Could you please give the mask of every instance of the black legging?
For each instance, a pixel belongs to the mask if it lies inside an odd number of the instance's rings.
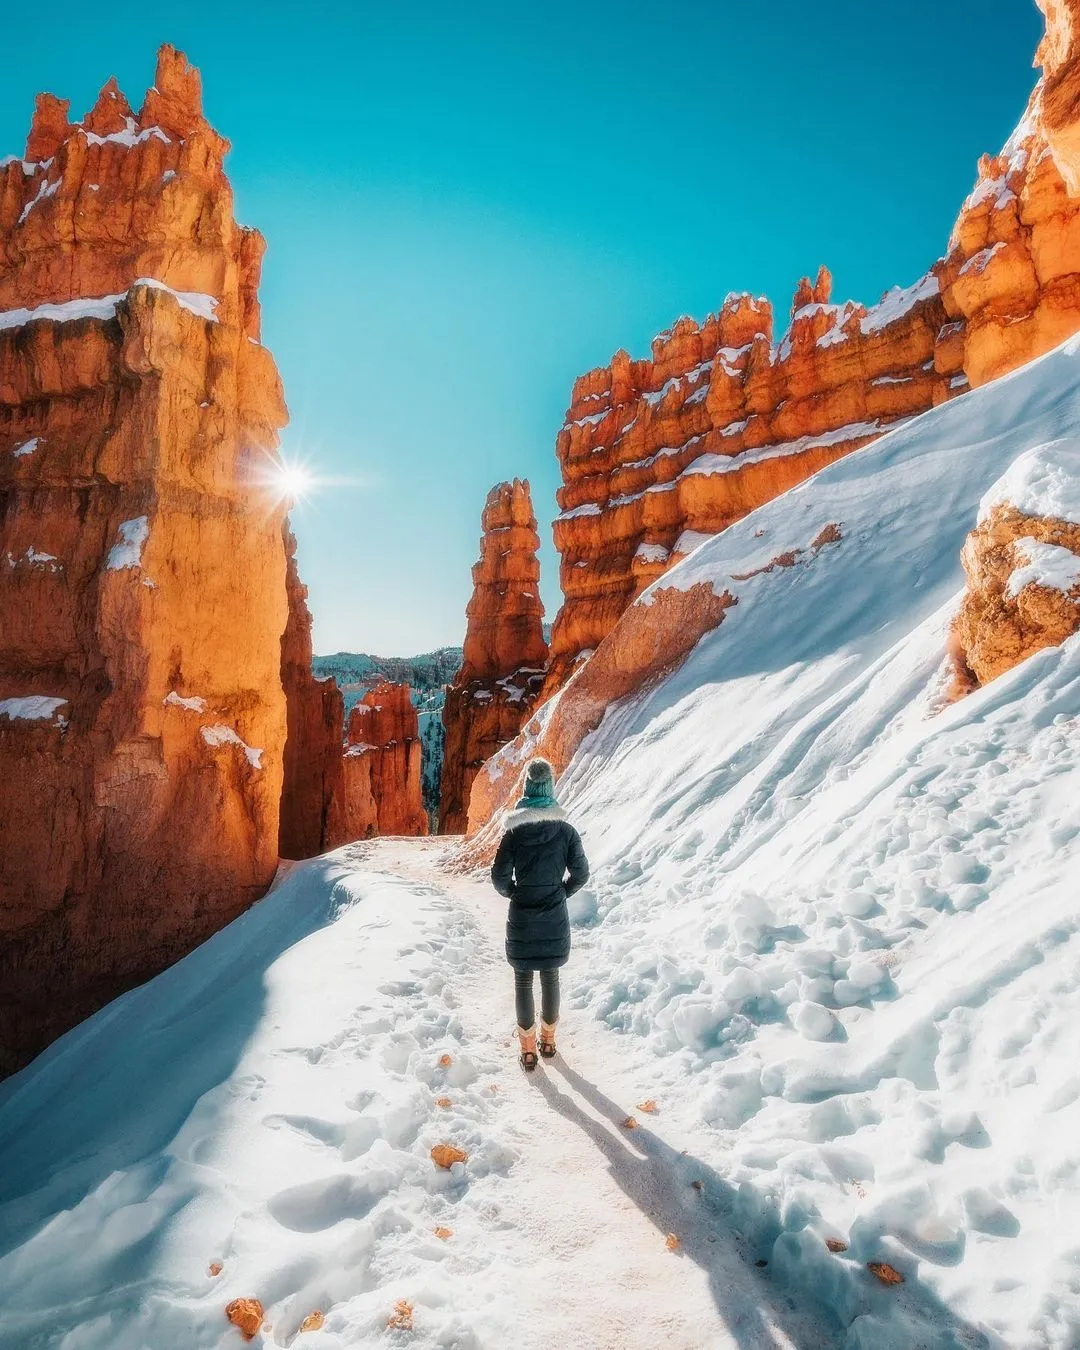
[[[518,1026],[523,1029],[531,1028],[535,1025],[534,971],[515,970],[516,1013]],[[557,968],[540,970],[542,1018],[545,1023],[552,1025],[558,1020],[560,1000],[559,973]]]

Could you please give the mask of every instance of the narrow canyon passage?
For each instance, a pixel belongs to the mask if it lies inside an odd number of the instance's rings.
[[[403,879],[410,889],[437,890],[464,921],[474,940],[451,985],[465,1053],[486,1067],[472,1092],[517,1160],[489,1191],[498,1230],[490,1233],[491,1260],[512,1289],[517,1309],[508,1328],[516,1345],[591,1350],[698,1350],[728,1347],[810,1350],[839,1343],[844,1332],[797,1308],[793,1299],[754,1265],[757,1254],[730,1226],[723,1214],[725,1185],[711,1168],[696,1159],[693,1123],[669,1118],[661,1101],[654,1112],[639,1109],[650,1097],[648,1067],[619,1037],[572,1007],[576,967],[589,958],[580,947],[563,973],[564,1003],[557,1058],[527,1077],[517,1066],[511,974],[502,952],[505,904],[482,876],[459,877],[443,869],[453,845],[444,840],[381,839],[356,849],[362,865]],[[674,1252],[668,1248],[669,1233],[679,1240]]]

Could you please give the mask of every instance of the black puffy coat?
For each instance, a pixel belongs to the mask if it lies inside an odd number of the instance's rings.
[[[570,925],[566,900],[588,881],[589,868],[579,834],[557,807],[523,808],[511,813],[490,873],[495,890],[510,899],[506,932],[506,958],[518,970],[547,970],[565,964],[570,954]]]

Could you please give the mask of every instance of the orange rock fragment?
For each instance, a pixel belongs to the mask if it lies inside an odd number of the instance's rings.
[[[217,1277],[222,1271],[223,1267],[220,1262],[212,1262],[208,1268],[208,1275],[211,1277]]]
[[[436,1105],[444,1109],[448,1108],[453,1104],[450,1098],[446,1096],[440,1096],[436,1101]]]
[[[395,1329],[409,1331],[413,1331],[413,1309],[406,1299],[401,1299],[395,1303],[393,1313],[387,1323],[388,1329]]]
[[[435,1236],[445,1241],[453,1236],[453,1229],[443,1226],[436,1226],[433,1230]]]
[[[252,1340],[262,1327],[264,1311],[260,1301],[252,1298],[239,1298],[232,1301],[225,1309],[226,1319],[238,1328],[247,1340]]]
[[[638,1123],[635,1117],[631,1116],[627,1116],[622,1123],[623,1128],[630,1130],[636,1129],[638,1127]]]
[[[848,1244],[839,1239],[830,1237],[825,1239],[825,1244],[830,1252],[837,1253],[842,1253],[848,1251]]]
[[[453,1061],[452,1056],[445,1052],[440,1058],[438,1062],[439,1066],[445,1068],[450,1067]]]
[[[439,1167],[447,1170],[451,1168],[454,1163],[459,1162],[465,1163],[468,1159],[468,1153],[454,1146],[445,1143],[435,1145],[431,1150],[430,1155],[434,1163]]]
[[[300,1332],[309,1332],[321,1329],[325,1323],[325,1316],[320,1310],[314,1310],[303,1321],[300,1327]]]
[[[673,1252],[678,1251],[681,1245],[679,1237],[673,1233],[668,1233],[666,1239],[665,1246],[668,1251]]]
[[[648,1099],[643,1102],[638,1104],[637,1109],[642,1112],[648,1114],[656,1113],[657,1109],[657,1102],[653,1099]]]
[[[884,1262],[868,1262],[867,1267],[878,1280],[887,1285],[898,1285],[904,1283],[904,1276],[889,1264]]]

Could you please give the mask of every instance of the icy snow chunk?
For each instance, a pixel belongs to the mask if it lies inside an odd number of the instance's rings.
[[[1010,575],[1006,588],[1006,594],[1013,598],[1031,584],[1067,593],[1080,583],[1080,556],[1063,547],[1039,541],[1027,535],[1015,541],[1015,549],[1026,561],[1026,565],[1016,568]]]
[[[31,695],[0,700],[0,716],[9,720],[51,720],[61,707],[65,706],[68,700],[62,698],[38,695]]]
[[[163,704],[177,706],[190,711],[203,712],[206,708],[206,701],[202,698],[197,696],[183,697],[176,691],[172,690],[163,698]]]
[[[118,528],[119,540],[111,548],[106,561],[106,570],[121,570],[140,566],[143,548],[149,533],[149,522],[147,516],[141,516],[121,523]]]
[[[1074,437],[1058,439],[1037,445],[1019,455],[983,497],[980,504],[979,521],[985,519],[997,505],[1010,504],[1022,513],[1034,516],[1058,518],[1080,523],[1080,439]]]
[[[264,751],[260,748],[254,748],[247,745],[234,730],[222,724],[217,724],[201,728],[201,735],[206,744],[215,747],[227,744],[235,745],[243,750],[246,757],[251,766],[256,769],[261,769],[261,758]]]
[[[12,453],[14,458],[22,458],[31,455],[37,448],[40,442],[40,438],[34,437],[15,448]]]
[[[816,1041],[827,1041],[833,1037],[838,1027],[837,1019],[832,1012],[819,1003],[807,1001],[793,1004],[789,1010],[793,1025],[805,1038]]]

